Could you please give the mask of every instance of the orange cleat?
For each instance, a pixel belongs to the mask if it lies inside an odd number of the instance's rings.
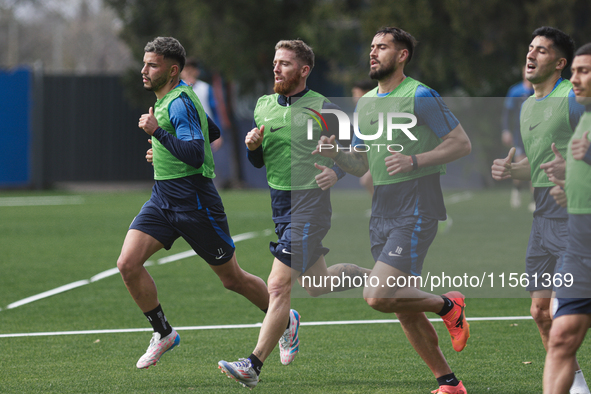
[[[455,351],[460,352],[465,348],[467,341],[470,336],[470,332],[469,325],[466,320],[464,311],[465,305],[464,297],[459,291],[452,291],[445,294],[444,295],[452,301],[454,305],[452,310],[442,317],[443,320],[450,334],[453,347]]]
[[[457,386],[453,386],[445,385],[441,386],[436,390],[430,392],[433,394],[467,394],[467,392],[462,382],[460,380],[460,382]]]

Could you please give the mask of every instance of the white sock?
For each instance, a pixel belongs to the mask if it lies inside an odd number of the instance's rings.
[[[575,375],[574,380],[572,385],[570,391],[571,394],[591,394],[591,393],[588,387],[582,371],[578,369],[575,373]]]

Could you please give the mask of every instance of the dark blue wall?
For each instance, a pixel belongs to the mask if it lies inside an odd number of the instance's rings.
[[[31,176],[30,153],[30,146],[31,132],[30,128],[31,98],[31,73],[25,69],[18,69],[9,71],[0,71],[0,187],[18,187],[27,186],[30,182]]]

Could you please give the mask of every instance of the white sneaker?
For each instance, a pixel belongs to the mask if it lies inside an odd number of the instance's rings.
[[[519,190],[516,188],[512,188],[511,193],[510,202],[510,206],[515,209],[520,207],[521,205],[521,200]]]
[[[300,316],[296,310],[292,309],[290,311],[290,324],[279,341],[281,363],[284,365],[290,364],[295,358],[299,350],[299,337],[298,337],[300,322]]]
[[[235,380],[246,388],[253,388],[259,383],[259,378],[256,372],[252,366],[250,359],[239,358],[239,361],[233,362],[229,362],[222,360],[218,362],[218,368],[230,378]]]
[[[148,348],[146,352],[138,361],[136,365],[138,369],[144,369],[156,364],[164,353],[172,349],[180,343],[180,335],[173,329],[171,333],[162,339],[160,333],[154,332]]]

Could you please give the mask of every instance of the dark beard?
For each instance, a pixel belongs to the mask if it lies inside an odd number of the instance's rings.
[[[371,70],[369,74],[369,77],[373,80],[377,80],[379,81],[384,79],[388,77],[394,73],[395,69],[394,65],[390,65],[390,67],[383,68],[376,70]]]
[[[148,91],[156,91],[166,84],[168,78],[165,74],[159,78],[155,80],[149,80],[150,83],[150,87],[143,87]]]
[[[298,73],[291,78],[287,80],[285,80],[281,82],[276,82],[274,85],[274,92],[281,95],[285,95],[293,91],[294,88],[297,87],[300,82],[301,78],[301,77]]]

